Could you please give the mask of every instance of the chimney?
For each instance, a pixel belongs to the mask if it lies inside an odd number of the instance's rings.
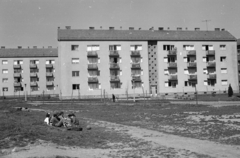
[[[49,49],[53,47],[52,46],[48,46]]]
[[[1,49],[5,49],[5,46],[1,46]]]
[[[225,29],[223,28],[220,30],[225,31]]]
[[[32,47],[36,49],[37,47],[38,46],[34,46]]]
[[[22,47],[23,46],[18,46],[18,49],[21,49]]]
[[[220,28],[215,28],[215,31],[220,31]]]
[[[177,30],[182,30],[182,28],[180,27],[178,27]]]
[[[94,27],[89,27],[89,30],[94,30]]]
[[[195,31],[199,31],[201,29],[199,28],[195,28]]]
[[[114,27],[109,27],[109,30],[114,30]]]
[[[71,26],[66,26],[66,29],[71,29]]]
[[[164,30],[164,28],[163,27],[159,27],[158,30]]]
[[[129,30],[134,30],[134,27],[129,27]]]

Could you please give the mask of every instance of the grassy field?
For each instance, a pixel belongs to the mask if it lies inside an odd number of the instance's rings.
[[[126,125],[135,126],[177,135],[205,140],[209,140],[225,144],[240,145],[240,139],[239,135],[240,131],[240,106],[234,106],[214,107],[203,105],[182,105],[170,104],[166,102],[152,103],[148,103],[144,102],[140,103],[110,103],[112,102],[105,103],[97,102],[73,103],[69,102],[56,104],[49,103],[41,104],[37,106],[33,106],[24,102],[14,101],[5,101],[0,103],[0,149],[10,148],[16,146],[24,146],[30,143],[34,143],[38,139],[49,141],[62,145],[86,147],[87,148],[108,148],[108,142],[118,142],[127,141],[132,138],[123,136],[116,132],[111,131],[107,131],[102,127],[95,127],[90,130],[87,130],[88,120],[99,120]],[[43,121],[45,117],[46,111],[52,112],[57,110],[58,111],[63,111],[66,113],[74,112],[80,120],[82,126],[84,130],[82,132],[76,131],[65,131],[65,129],[51,127],[43,124]],[[28,111],[17,111],[15,107],[27,107],[34,110]]]

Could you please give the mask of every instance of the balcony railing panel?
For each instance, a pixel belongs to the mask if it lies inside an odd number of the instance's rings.
[[[197,75],[189,75],[189,78],[187,79],[192,80],[197,80]]]
[[[131,68],[134,69],[141,69],[141,67],[140,63],[133,63]]]
[[[215,67],[216,65],[217,64],[213,61],[209,61],[207,64],[207,67]]]
[[[119,76],[110,76],[110,82],[120,82],[120,80]]]
[[[215,50],[208,50],[207,52],[206,50],[206,55],[209,56],[214,56],[215,54]]]
[[[120,68],[118,63],[110,63],[110,69],[119,69]]]
[[[14,77],[21,77],[21,73],[14,73]]]
[[[37,82],[30,82],[30,86],[33,87],[38,86]]]
[[[54,82],[52,81],[47,81],[46,84],[48,86],[53,86],[54,84]]]
[[[98,55],[97,51],[88,51],[87,54],[88,57],[98,57]]]
[[[197,65],[197,63],[195,62],[190,62],[186,65],[189,67],[196,67]]]
[[[217,75],[216,77],[216,74],[209,74],[208,77],[208,79],[216,79]]]
[[[177,54],[177,49],[172,49],[174,50],[169,50],[168,52],[168,56],[176,56]]]
[[[14,85],[14,87],[20,87],[21,86],[21,82],[15,82]]]
[[[98,82],[98,78],[96,77],[88,77],[88,82],[91,83],[97,83]]]
[[[196,50],[191,50],[187,52],[187,55],[190,56],[196,56]]]
[[[177,75],[170,75],[168,79],[172,81],[177,80],[178,80],[178,79]]]
[[[169,63],[168,62],[168,67],[171,68],[177,68],[177,63],[173,62]]]
[[[15,65],[13,65],[13,68],[17,69],[21,69],[21,65],[19,64]]]
[[[119,56],[119,52],[117,50],[111,51],[110,49],[110,53],[109,56],[118,57]]]
[[[37,77],[37,73],[30,73],[30,77]]]
[[[98,69],[98,65],[96,64],[88,64],[88,69]]]
[[[46,68],[53,68],[53,64],[46,64]]]
[[[131,51],[131,56],[134,57],[140,57],[141,56],[140,51]]]
[[[52,77],[53,75],[53,73],[51,72],[47,72],[46,75],[48,77]]]
[[[132,81],[137,82],[141,81],[141,76],[132,76]]]
[[[37,64],[30,64],[30,68],[31,68],[34,69],[32,68],[37,68]]]

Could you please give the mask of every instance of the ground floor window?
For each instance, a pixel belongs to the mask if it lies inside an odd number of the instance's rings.
[[[114,82],[112,83],[111,84],[111,89],[117,89],[121,88],[121,83],[119,82]]]
[[[72,90],[79,90],[80,89],[80,85],[78,84],[72,84]]]
[[[2,90],[3,92],[7,92],[8,91],[8,87],[3,87]]]
[[[135,82],[137,81],[133,82],[133,88],[141,88],[142,86],[142,82]]]
[[[47,91],[49,91],[54,90],[54,86],[47,86],[46,89],[47,87]]]
[[[15,92],[22,91],[23,91],[23,87],[15,87],[14,90]]]
[[[99,83],[89,83],[88,85],[90,90],[97,89],[99,89]]]
[[[31,87],[31,91],[38,91],[39,89],[39,87],[35,86],[37,87]]]
[[[216,82],[216,80],[208,80],[208,85],[211,86],[215,86]]]

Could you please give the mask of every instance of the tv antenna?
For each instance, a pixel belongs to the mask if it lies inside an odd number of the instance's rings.
[[[201,22],[206,22],[206,28],[208,32],[208,22],[212,21],[210,20],[204,20]]]

